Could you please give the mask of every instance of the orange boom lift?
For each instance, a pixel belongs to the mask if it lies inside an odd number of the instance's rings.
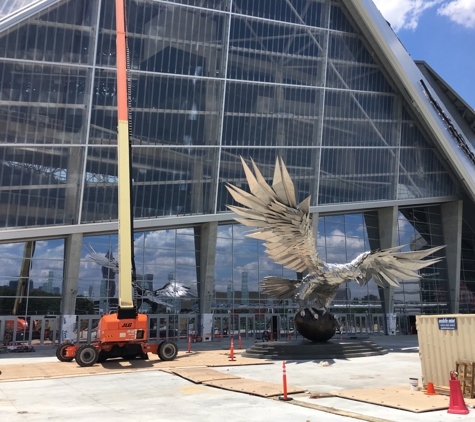
[[[97,341],[91,344],[79,345],[68,343],[64,343],[57,348],[56,355],[60,361],[71,361],[75,359],[80,366],[92,366],[97,362],[116,357],[133,358],[137,357],[146,358],[148,352],[158,354],[161,360],[172,360],[176,357],[178,350],[176,343],[167,340],[160,343],[147,343],[149,326],[147,314],[137,314],[132,295],[132,282],[135,277],[135,267],[133,253],[133,230],[131,168],[131,147],[129,139],[129,113],[128,108],[127,59],[125,5],[125,0],[116,0],[116,35],[118,122],[118,211],[119,229],[118,233],[119,243],[119,284],[118,313],[105,315],[100,320],[97,331]]]

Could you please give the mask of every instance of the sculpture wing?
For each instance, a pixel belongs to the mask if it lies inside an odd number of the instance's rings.
[[[246,226],[257,227],[248,237],[265,241],[266,253],[272,260],[300,273],[306,270],[317,274],[324,264],[319,258],[315,246],[315,241],[310,213],[310,195],[297,206],[294,185],[284,164],[280,158],[277,159],[272,186],[269,186],[255,164],[251,159],[255,176],[241,157],[242,162],[251,193],[246,192],[228,183],[226,187],[235,200],[246,207],[228,206],[228,208],[244,219],[235,219]]]
[[[354,265],[361,271],[361,279],[356,279],[358,283],[364,285],[372,278],[379,285],[383,287],[388,285],[399,287],[399,283],[398,278],[404,280],[414,280],[422,278],[416,271],[438,262],[443,258],[439,257],[425,260],[422,259],[445,247],[441,246],[419,251],[407,252],[396,252],[405,246],[396,247],[374,252],[367,252],[362,254],[350,263]]]
[[[272,276],[265,277],[259,284],[261,288],[262,293],[267,295],[272,298],[280,300],[293,299],[301,282],[297,280],[286,279]]]
[[[91,245],[87,244],[88,245],[85,245],[88,250],[88,255],[91,260],[97,264],[103,267],[111,268],[114,272],[118,273],[119,269],[118,261],[113,258],[108,257],[110,256],[109,252],[105,255],[103,255],[99,253],[97,253]]]

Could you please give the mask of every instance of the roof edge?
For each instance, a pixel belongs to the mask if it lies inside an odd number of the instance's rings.
[[[24,7],[11,14],[7,16],[2,20],[0,20],[0,33],[6,30],[37,13],[56,3],[60,2],[62,0],[39,0],[34,3]]]
[[[453,95],[457,97],[458,100],[462,103],[473,113],[475,113],[475,108],[473,108],[468,104],[464,98],[460,96],[456,90],[452,88],[453,87],[425,61],[423,60],[414,60],[415,64],[418,65],[420,64],[426,67],[429,71],[435,78],[436,80],[441,82],[445,87],[453,93]]]
[[[368,37],[371,44],[375,43],[383,56],[384,64],[391,66],[396,82],[409,103],[419,114],[426,130],[432,137],[450,165],[469,195],[471,200],[475,202],[475,167],[467,156],[461,152],[455,140],[450,136],[444,123],[430,103],[424,92],[423,85],[419,82],[423,80],[430,86],[397,36],[371,0],[343,0],[345,5],[354,13],[361,31]],[[437,98],[440,104],[444,104],[434,92],[433,96]],[[459,132],[463,132],[457,125]]]

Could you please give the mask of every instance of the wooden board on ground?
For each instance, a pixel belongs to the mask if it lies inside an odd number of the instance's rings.
[[[240,377],[215,370],[206,368],[180,368],[171,370],[172,373],[195,383],[202,383],[207,381],[211,381],[227,379],[240,379]]]
[[[400,409],[416,413],[439,410],[448,409],[449,405],[449,397],[441,395],[427,395],[420,391],[412,391],[409,386],[391,386],[391,387],[351,390],[334,391],[331,393],[336,396],[377,405]]]
[[[218,388],[250,394],[263,397],[269,397],[282,395],[283,393],[282,385],[240,378],[241,379],[228,379],[202,382],[205,385],[212,386]],[[305,392],[305,389],[288,386],[287,389],[288,394],[292,394]]]
[[[155,355],[149,354],[150,359],[146,360],[142,360],[138,359],[129,361],[121,359],[112,359],[102,363],[98,363],[90,367],[80,367],[75,361],[69,362],[42,362],[28,363],[26,358],[25,363],[15,364],[8,364],[8,358],[4,358],[0,359],[0,370],[2,373],[0,377],[0,382],[19,380],[26,380],[84,376],[114,373],[137,372],[178,368],[193,367],[206,367],[229,366],[252,365],[272,364],[272,362],[267,362],[260,359],[255,359],[238,356],[235,361],[229,361],[229,354],[222,351],[211,350],[213,351],[200,351],[188,353],[184,352],[180,352],[175,360],[171,361],[162,361]]]

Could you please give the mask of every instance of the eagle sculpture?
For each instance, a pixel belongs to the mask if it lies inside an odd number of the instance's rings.
[[[242,224],[255,228],[247,237],[265,241],[266,253],[272,260],[294,271],[307,274],[300,281],[272,276],[266,277],[260,282],[263,293],[274,299],[292,299],[298,302],[300,315],[304,317],[307,310],[316,318],[326,313],[338,290],[343,283],[354,280],[360,285],[366,285],[372,278],[380,287],[391,286],[399,287],[398,279],[413,280],[421,277],[416,271],[440,261],[441,258],[422,260],[445,246],[440,246],[425,250],[408,252],[398,252],[403,246],[363,253],[347,264],[333,264],[325,262],[318,257],[310,212],[310,196],[297,205],[293,183],[281,158],[277,159],[271,188],[268,184],[251,158],[254,175],[241,156],[242,163],[251,193],[230,184],[225,185],[235,200],[247,208],[228,205],[228,208],[243,218],[235,218]]]

